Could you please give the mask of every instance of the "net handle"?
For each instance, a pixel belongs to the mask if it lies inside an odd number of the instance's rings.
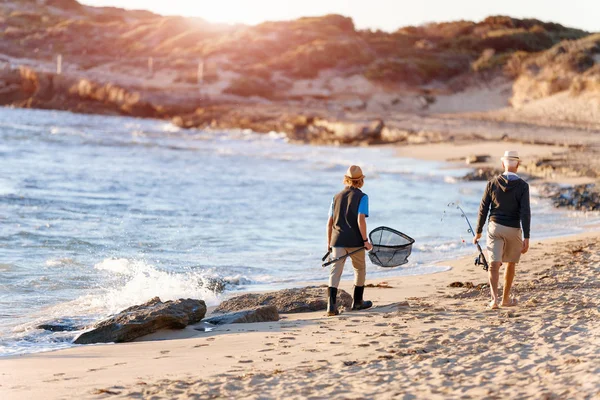
[[[325,267],[330,265],[349,256],[358,252],[367,249],[364,247],[362,247],[360,248],[348,253],[348,251],[345,255],[341,256],[329,261],[322,264],[322,267]]]

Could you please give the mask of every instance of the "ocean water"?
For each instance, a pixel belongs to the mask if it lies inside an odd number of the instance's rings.
[[[82,115],[60,112],[0,108],[0,355],[20,354],[69,347],[77,332],[48,332],[36,328],[37,324],[61,320],[79,327],[159,295],[164,301],[183,297],[202,298],[210,305],[235,292],[291,287],[300,281],[327,282],[328,271],[319,265],[326,248],[325,227],[330,198],[342,188],[341,181],[348,164],[360,164],[367,176],[364,190],[370,197],[369,229],[382,225],[400,230],[416,239],[409,265],[391,270],[368,266],[368,278],[441,272],[448,267],[434,266],[434,262],[474,252],[466,224],[457,211],[447,207],[448,202],[459,201],[475,224],[477,206],[485,184],[457,180],[468,170],[452,168],[445,164],[396,157],[392,147],[338,147],[293,145],[280,134],[259,135],[245,131],[223,132],[183,131],[165,121]],[[533,238],[572,234],[597,221],[597,216],[553,210],[549,203],[534,196]],[[223,294],[213,289],[215,279],[226,284]]]

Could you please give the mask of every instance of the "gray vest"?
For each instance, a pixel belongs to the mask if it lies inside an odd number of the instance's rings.
[[[358,188],[347,187],[334,197],[333,212],[333,228],[331,242],[331,247],[364,247],[364,242],[358,224],[358,212],[360,201],[365,194]]]

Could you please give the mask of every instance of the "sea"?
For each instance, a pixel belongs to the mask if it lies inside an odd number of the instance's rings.
[[[388,277],[439,273],[450,268],[438,262],[474,253],[465,219],[448,203],[459,202],[472,223],[476,223],[477,207],[486,183],[460,180],[469,169],[445,163],[397,157],[393,146],[371,147],[315,146],[289,143],[281,133],[257,134],[250,131],[219,131],[183,130],[166,121],[76,114],[67,112],[0,108],[0,357],[73,347],[72,341],[86,325],[158,295],[163,301],[181,298],[203,299],[210,306],[229,296],[249,291],[277,290],[308,282],[316,285],[327,283],[328,270],[320,266],[326,247],[325,229],[331,197],[343,188],[342,177],[350,164],[360,164],[366,176],[364,190],[370,197],[369,229],[387,225],[416,239],[408,265],[389,269],[368,265],[368,278],[384,281]],[[532,239],[576,234],[598,223],[598,215],[556,210],[533,191]],[[50,332],[36,327],[49,321],[69,325],[74,331]],[[352,269],[347,267],[344,276],[351,279]]]

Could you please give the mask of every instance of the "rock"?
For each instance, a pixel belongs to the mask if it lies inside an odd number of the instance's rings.
[[[403,129],[385,126],[381,132],[381,140],[387,143],[392,143],[403,142],[407,141],[408,137],[416,133],[410,130]]]
[[[487,162],[490,158],[492,156],[488,155],[469,155],[471,156],[467,156],[465,160],[466,164],[470,164],[481,163]]]
[[[452,283],[448,285],[448,287],[459,288],[465,287],[466,288],[473,288],[474,286],[472,282],[462,282],[458,281],[456,282],[452,282]]]
[[[562,187],[558,185],[548,184],[540,188],[540,193],[543,197],[550,198],[556,208],[566,208],[583,211],[595,211],[600,210],[600,187],[594,184],[580,185],[566,187]]]
[[[187,325],[199,322],[206,315],[206,307],[205,302],[201,300],[185,299],[163,302],[156,296],[146,303],[125,309],[118,314],[95,325],[93,329],[80,335],[73,343],[78,344],[104,343],[115,342],[130,342],[137,338],[157,331],[161,329],[184,329]]]
[[[61,319],[36,326],[37,329],[41,329],[50,331],[55,332],[76,331],[85,329],[85,327],[78,324],[72,320],[68,319]]]
[[[202,321],[215,325],[219,325],[237,323],[251,323],[260,322],[279,321],[279,314],[275,306],[263,306],[251,309],[218,315],[204,320]]]
[[[480,168],[476,170],[467,174],[463,178],[463,180],[470,181],[488,181],[502,173],[503,172],[499,170],[494,168]]]
[[[223,313],[239,311],[251,308],[270,305],[275,306],[277,310],[280,314],[305,312],[325,310],[327,305],[327,288],[324,286],[311,286],[311,287],[288,289],[273,292],[257,294],[250,293],[234,297],[221,303],[214,312],[217,313]],[[352,297],[346,292],[340,289],[338,292],[337,303],[338,307],[343,306],[349,309],[352,305]]]

